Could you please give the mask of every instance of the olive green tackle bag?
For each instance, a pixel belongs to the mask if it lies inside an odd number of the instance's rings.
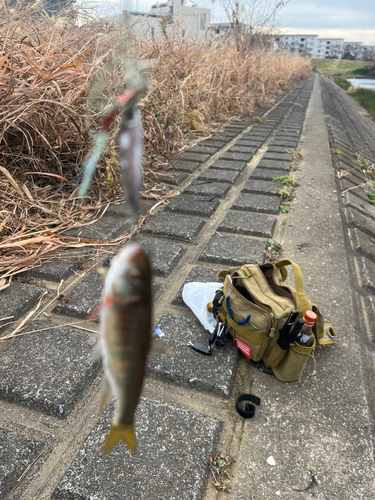
[[[256,362],[263,361],[266,367],[271,368],[277,379],[285,382],[298,380],[301,376],[309,358],[312,358],[313,366],[312,373],[315,373],[315,364],[314,351],[317,342],[321,346],[332,344],[336,333],[330,323],[324,323],[323,317],[317,306],[308,299],[303,290],[303,280],[301,271],[298,265],[289,260],[285,259],[278,262],[260,265],[250,264],[219,272],[217,276],[217,282],[224,282],[223,291],[224,296],[221,302],[220,320],[225,322],[238,347],[244,355]],[[315,312],[317,317],[313,330],[315,337],[314,343],[311,347],[301,346],[296,342],[286,350],[282,349],[277,342],[279,338],[279,331],[285,324],[293,310],[298,310],[298,318],[302,318],[307,309]],[[295,289],[285,284],[287,276],[287,266],[292,266],[295,279]]]

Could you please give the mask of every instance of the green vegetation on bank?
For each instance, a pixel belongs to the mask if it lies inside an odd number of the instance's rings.
[[[347,90],[349,89],[351,85],[349,81],[346,78],[342,77],[336,77],[333,79],[336,84],[345,90]]]
[[[350,94],[371,116],[375,120],[375,91],[369,89],[363,88],[358,88]]]
[[[369,73],[360,73],[360,71],[367,70],[368,63],[363,61],[355,61],[335,59],[312,59],[311,62],[312,67],[318,72],[323,74],[327,76],[343,76],[344,78],[348,78],[352,76],[365,75]]]

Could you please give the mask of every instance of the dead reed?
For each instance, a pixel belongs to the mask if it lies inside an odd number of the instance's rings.
[[[36,10],[12,10],[4,3],[0,8],[0,188],[0,278],[28,269],[56,248],[89,243],[61,237],[61,231],[78,224],[94,222],[105,204],[119,199],[122,195],[118,177],[115,128],[112,134],[89,195],[82,199],[75,196],[76,189],[68,185],[92,146],[93,137],[106,106],[113,103],[126,84],[126,67],[123,62],[129,54],[129,43],[126,47],[115,28],[95,19],[79,28],[72,17],[56,19]],[[141,103],[145,144],[145,176],[143,197],[161,199],[159,195],[170,196],[163,183],[164,169],[186,142],[187,133],[208,135],[222,123],[236,116],[248,116],[256,107],[272,104],[281,93],[310,72],[310,65],[299,57],[264,51],[239,52],[232,43],[213,44],[208,41],[199,44],[185,43],[176,35],[154,41],[134,41],[131,51],[140,60],[153,62],[148,71],[149,88]]]

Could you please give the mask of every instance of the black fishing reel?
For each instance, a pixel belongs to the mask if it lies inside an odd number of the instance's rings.
[[[210,336],[209,341],[207,346],[201,343],[189,343],[188,345],[198,352],[199,352],[205,355],[211,355],[213,351],[212,352],[212,347],[215,342],[217,347],[223,347],[225,344],[226,327],[225,322],[221,322],[219,319],[219,315],[221,311],[221,305],[223,298],[223,293],[224,292],[220,291],[215,294],[215,297],[209,310],[213,313],[214,317],[217,321],[217,323],[213,332]]]

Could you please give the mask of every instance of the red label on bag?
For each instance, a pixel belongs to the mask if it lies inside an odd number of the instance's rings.
[[[237,339],[235,339],[235,342],[238,349],[250,360],[251,358],[252,351],[250,347],[245,344]]]

